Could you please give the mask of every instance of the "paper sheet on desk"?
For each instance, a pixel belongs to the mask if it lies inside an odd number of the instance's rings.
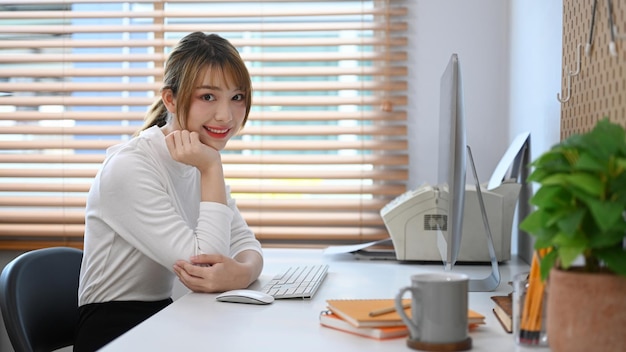
[[[390,238],[366,243],[354,245],[332,246],[327,247],[324,251],[324,255],[333,255],[340,254],[353,253],[367,248],[372,246],[379,245],[387,245],[391,243],[391,239]]]

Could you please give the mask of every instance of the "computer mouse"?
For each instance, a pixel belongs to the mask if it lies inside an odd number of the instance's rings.
[[[270,295],[263,292],[247,289],[238,289],[224,292],[216,296],[216,300],[222,302],[240,303],[253,304],[269,304],[274,301],[274,297]]]

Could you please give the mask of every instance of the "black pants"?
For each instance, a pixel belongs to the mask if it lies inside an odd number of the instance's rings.
[[[169,299],[154,302],[134,301],[116,301],[110,302],[89,304],[79,307],[79,319],[74,346],[74,351],[79,352],[91,352],[97,350],[140,323],[173,302],[171,298]]]

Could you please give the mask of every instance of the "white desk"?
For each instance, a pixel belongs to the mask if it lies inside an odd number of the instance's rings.
[[[277,273],[294,264],[329,263],[328,275],[313,300],[277,300],[269,305],[254,305],[216,302],[214,294],[187,294],[163,310],[103,348],[102,351],[310,351],[320,352],[341,351],[410,351],[404,338],[380,341],[353,335],[320,326],[318,319],[320,311],[325,310],[325,299],[350,298],[393,298],[401,287],[408,285],[412,274],[427,271],[443,271],[442,265],[426,265],[400,264],[394,261],[379,261],[357,260],[350,255],[324,256],[321,250],[307,249],[265,249],[265,265],[261,278],[250,287],[257,290]],[[501,267],[502,282],[496,292],[470,292],[468,306],[486,316],[486,323],[470,333],[473,343],[472,351],[547,351],[550,349],[522,347],[516,345],[512,335],[506,334],[492,313],[493,303],[489,297],[498,294],[508,294],[512,290],[507,283],[514,274],[528,270],[528,265],[515,258]],[[466,273],[472,278],[481,278],[487,276],[490,266],[456,266],[452,271]]]

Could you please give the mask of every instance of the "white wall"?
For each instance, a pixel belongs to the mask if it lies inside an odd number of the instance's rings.
[[[509,143],[508,89],[509,83],[509,56],[508,52],[509,24],[509,2],[499,0],[441,0],[437,1],[419,0],[415,2],[408,1],[411,7],[410,31],[414,36],[410,38],[409,124],[410,144],[410,186],[415,187],[425,182],[432,184],[437,183],[437,159],[440,79],[452,53],[457,53],[461,64],[464,94],[467,142],[471,147],[480,180],[487,180]]]
[[[524,0],[512,1],[511,12],[511,39],[509,48],[511,60],[509,99],[510,136],[523,131],[531,131],[531,161],[560,140],[560,104],[555,96],[561,89],[562,35],[562,1]],[[529,262],[532,257],[532,244],[534,243],[528,235],[519,235],[515,230],[512,242],[512,252],[519,254]]]
[[[533,159],[560,140],[560,105],[555,95],[561,91],[562,37],[562,1],[524,0],[512,1],[511,12],[511,38],[510,45],[511,69],[510,73],[511,81],[509,92],[509,102],[510,136],[524,130],[531,131],[532,148],[532,155]]]

